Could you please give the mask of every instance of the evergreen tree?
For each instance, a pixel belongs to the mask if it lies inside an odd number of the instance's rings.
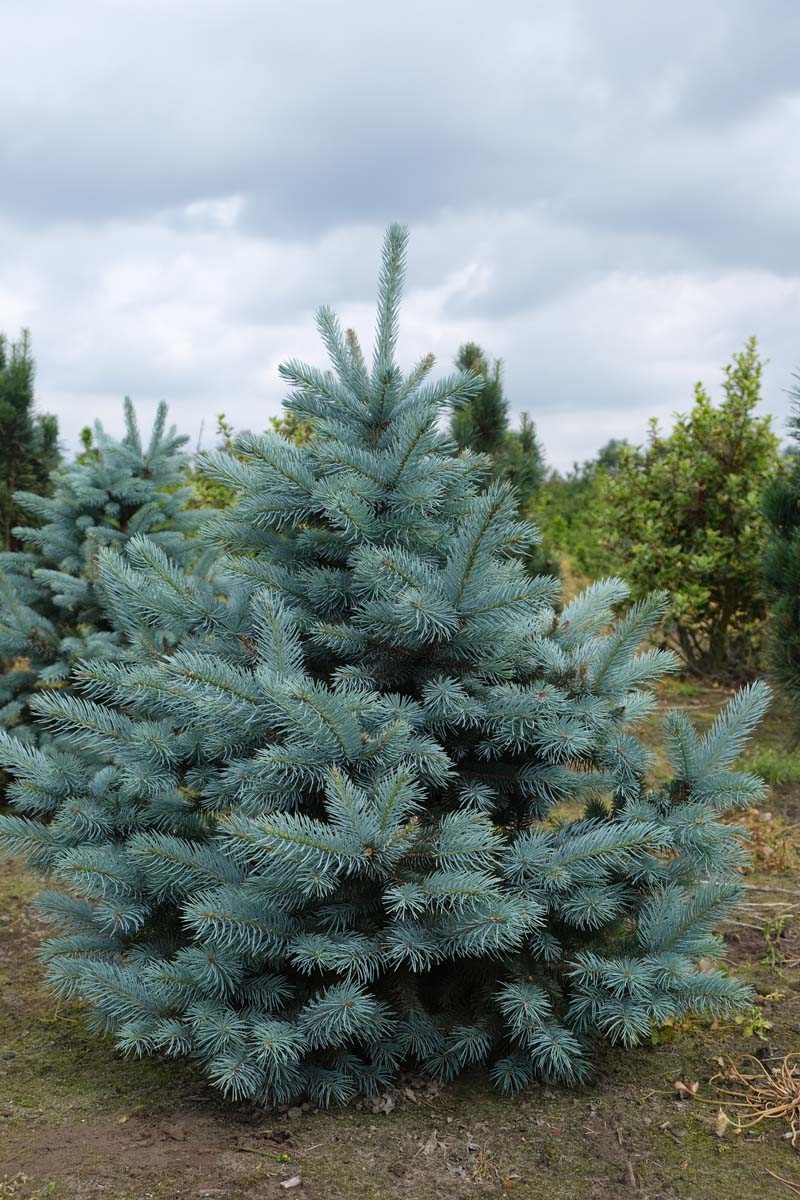
[[[62,468],[53,476],[53,496],[46,497],[30,492],[15,492],[14,506],[37,520],[37,526],[15,526],[13,535],[26,549],[0,553],[0,653],[7,666],[0,682],[0,723],[23,739],[36,739],[38,727],[31,724],[30,701],[43,688],[65,688],[74,662],[80,657],[116,654],[119,641],[104,608],[98,574],[98,553],[101,547],[119,548],[135,534],[145,534],[177,563],[184,563],[193,545],[186,539],[198,521],[183,510],[191,490],[185,487],[187,459],[180,449],[187,439],[165,430],[166,406],[160,405],[148,446],[142,444],[132,404],[125,400],[125,437],[120,442],[108,436],[98,422],[93,437],[83,437],[84,450],[76,462]]]
[[[666,652],[637,649],[663,613],[663,596],[645,600],[616,623],[611,614],[627,593],[620,581],[597,583],[555,615],[556,582],[527,576],[518,556],[533,538],[506,483],[481,487],[490,464],[470,451],[454,457],[436,425],[442,407],[474,396],[481,382],[468,372],[430,384],[428,359],[404,377],[394,363],[407,234],[393,225],[386,237],[372,366],[327,308],[318,317],[333,372],[289,361],[287,412],[314,423],[314,437],[301,447],[276,434],[240,437],[236,454],[210,453],[205,468],[237,492],[238,502],[214,515],[210,536],[223,553],[214,586],[186,574],[146,537],[132,539],[125,555],[99,552],[104,592],[129,640],[126,659],[82,662],[83,696],[45,693],[33,703],[63,745],[33,751],[5,738],[15,812],[0,819],[6,850],[24,855],[55,882],[39,904],[58,929],[44,951],[56,993],[88,999],[95,1024],[127,1052],[191,1055],[226,1094],[268,1103],[306,1096],[323,1105],[384,1088],[405,1060],[440,1080],[485,1063],[498,1086],[512,1092],[536,1077],[573,1082],[585,1076],[594,1042],[636,1043],[661,1022],[692,1012],[720,1015],[748,1001],[746,989],[706,961],[722,951],[714,929],[737,901],[742,853],[735,826],[719,821],[722,812],[760,796],[760,780],[730,768],[766,702],[759,684],[741,693],[702,738],[675,712],[664,723],[673,779],[654,789],[646,781],[650,760],[634,729],[652,707],[651,682],[674,664]],[[72,753],[83,746],[99,763],[90,772]]]
[[[492,365],[481,348],[476,343],[465,343],[459,350],[455,366],[462,371],[468,371],[478,376],[481,388],[468,398],[454,403],[451,417],[451,433],[458,447],[490,455],[493,461],[493,478],[508,480],[514,488],[522,511],[526,511],[545,479],[544,455],[536,435],[535,426],[528,413],[522,413],[519,431],[509,427],[508,406],[504,393],[502,378],[502,362],[496,359]]]
[[[508,428],[508,407],[504,394],[502,382],[502,362],[496,359],[491,365],[480,346],[469,341],[460,347],[455,364],[458,370],[471,372],[479,377],[481,386],[462,403],[454,407],[451,420],[453,438],[460,449],[474,449],[494,456],[502,450]]]
[[[20,510],[13,496],[21,488],[41,494],[47,490],[50,474],[59,462],[58,429],[56,416],[35,413],[34,380],[34,365],[28,332],[24,330],[19,341],[9,344],[4,335],[0,334],[0,540],[5,551],[15,548],[13,529],[20,521]]]
[[[770,668],[790,699],[796,703],[800,700],[800,454],[800,387],[792,390],[793,408],[789,424],[790,436],[794,444],[785,459],[782,470],[766,485],[762,510],[770,527],[764,562],[764,575],[768,596],[771,602],[768,643]],[[796,721],[796,729],[800,729],[800,721]]]
[[[522,412],[519,430],[508,430],[498,462],[497,474],[508,481],[512,486],[525,512],[532,500],[540,490],[545,478],[544,455],[537,436],[535,426],[528,413]]]

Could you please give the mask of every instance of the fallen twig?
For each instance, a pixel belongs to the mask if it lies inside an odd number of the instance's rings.
[[[795,1183],[780,1176],[768,1168],[765,1168],[767,1174],[788,1187],[795,1195],[800,1196],[800,1184]]]
[[[770,893],[791,895],[796,897],[798,892],[794,889],[783,888],[775,886],[768,886],[749,884],[744,884],[744,890],[749,891],[765,892]]]

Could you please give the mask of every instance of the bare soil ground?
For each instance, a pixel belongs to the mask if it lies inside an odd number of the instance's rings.
[[[727,931],[731,962],[756,991],[758,1009],[743,1021],[720,1027],[701,1022],[660,1032],[652,1043],[627,1053],[611,1050],[602,1056],[591,1084],[575,1092],[539,1086],[510,1101],[495,1094],[480,1074],[441,1089],[411,1077],[377,1103],[321,1114],[309,1106],[271,1113],[222,1102],[188,1066],[121,1059],[109,1044],[86,1033],[79,1004],[58,1004],[43,990],[36,950],[42,933],[29,908],[40,883],[18,865],[6,866],[0,879],[0,1198],[83,1200],[173,1200],[202,1197],[237,1200],[293,1196],[310,1200],[448,1200],[502,1193],[545,1200],[719,1200],[800,1195],[800,1156],[785,1137],[788,1127],[780,1120],[766,1121],[748,1134],[716,1129],[719,1104],[710,1081],[722,1062],[754,1054],[769,1066],[800,1046],[800,858],[797,853],[800,783],[778,783],[765,806],[747,819],[757,866],[748,876],[747,906]],[[722,691],[673,684],[663,701],[684,706],[705,724],[725,697]],[[758,749],[785,753],[787,716],[776,707],[760,736]]]

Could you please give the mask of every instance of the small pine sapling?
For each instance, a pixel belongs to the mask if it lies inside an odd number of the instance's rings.
[[[119,549],[132,537],[145,534],[177,563],[185,563],[196,547],[190,537],[198,519],[184,510],[191,491],[186,485],[187,456],[181,450],[187,439],[165,428],[167,407],[160,405],[148,445],[143,445],[132,404],[125,399],[125,438],[112,439],[98,423],[80,458],[54,472],[51,496],[17,491],[14,502],[38,523],[13,529],[24,550],[0,553],[0,594],[3,610],[0,619],[0,654],[7,668],[0,681],[0,724],[24,740],[37,741],[40,727],[31,723],[31,700],[44,690],[67,687],[73,663],[83,656],[102,657],[118,652],[119,636],[108,619],[98,573],[98,553],[102,547]]]

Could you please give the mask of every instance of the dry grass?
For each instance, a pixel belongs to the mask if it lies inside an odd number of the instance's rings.
[[[751,859],[749,871],[768,871],[781,873],[794,869],[798,864],[798,853],[800,849],[800,828],[797,823],[767,809],[753,807],[729,818],[729,822],[741,828],[745,835],[747,848]]]
[[[735,1133],[742,1133],[755,1128],[766,1121],[781,1120],[789,1125],[791,1145],[795,1147],[800,1131],[800,1054],[787,1054],[776,1066],[770,1067],[754,1056],[747,1056],[740,1065],[730,1061],[725,1069],[711,1078],[710,1083],[724,1105],[723,1113]],[[733,1118],[728,1117],[727,1110],[733,1111]]]

